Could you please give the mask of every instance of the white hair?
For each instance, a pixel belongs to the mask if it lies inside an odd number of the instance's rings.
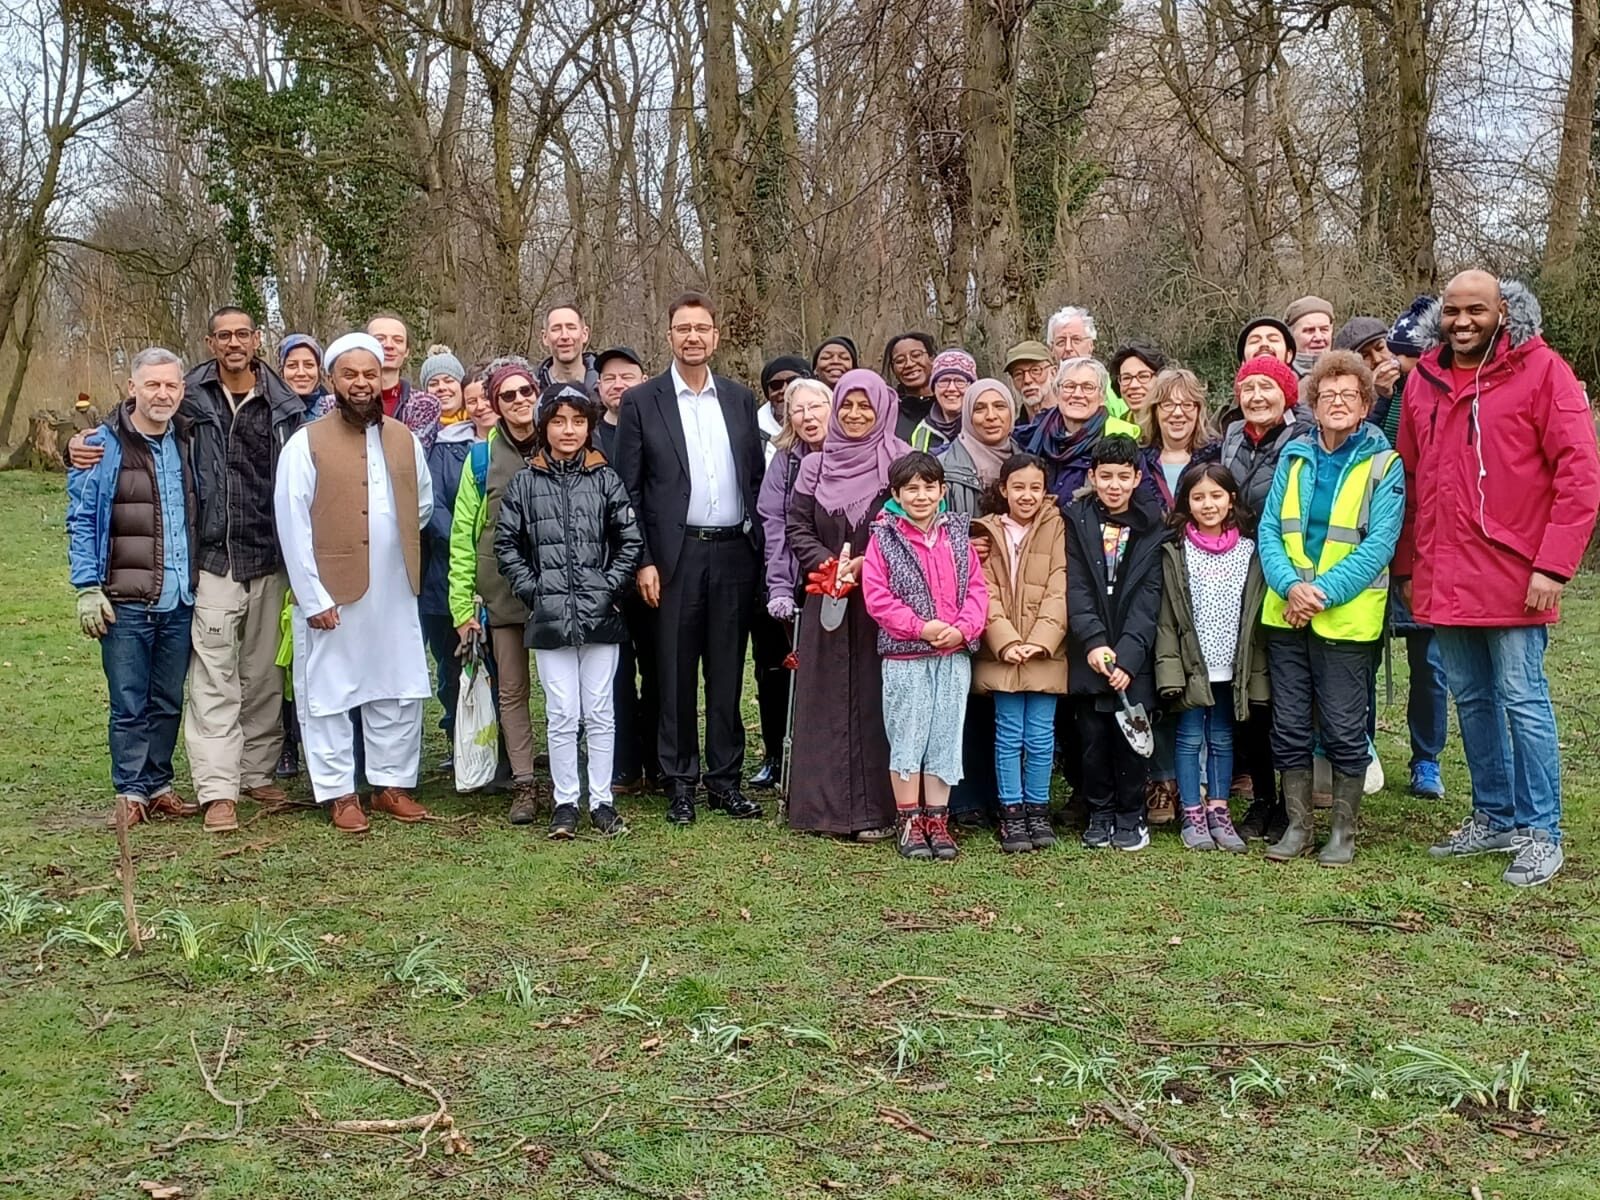
[[[175,353],[163,347],[153,346],[141,350],[133,356],[130,366],[130,377],[135,377],[143,370],[150,367],[173,365],[177,366],[181,377],[184,371],[183,359]]]
[[[813,377],[798,377],[789,381],[785,388],[784,397],[784,408],[786,413],[801,392],[813,391],[831,406],[833,398],[833,389],[822,381]]]
[[[1059,363],[1053,381],[1058,396],[1060,386],[1066,379],[1069,374],[1086,369],[1094,373],[1099,391],[1103,395],[1109,385],[1109,370],[1098,360],[1089,356],[1067,358]]]
[[[1094,319],[1086,308],[1075,306],[1066,306],[1053,314],[1048,320],[1044,339],[1047,345],[1053,344],[1054,334],[1058,328],[1074,320],[1082,320],[1084,334],[1091,339],[1097,339],[1097,331]]]

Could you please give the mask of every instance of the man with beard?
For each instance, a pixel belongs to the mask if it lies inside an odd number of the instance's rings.
[[[431,481],[420,442],[402,423],[385,415],[382,388],[383,347],[371,335],[351,332],[328,346],[323,363],[336,397],[336,410],[297,433],[283,449],[275,494],[277,526],[293,595],[294,684],[303,730],[304,752],[316,802],[329,805],[332,824],[340,832],[363,833],[369,826],[356,790],[352,711],[359,710],[364,739],[366,776],[375,787],[370,807],[403,822],[421,821],[429,815],[409,794],[418,777],[424,702],[430,690],[416,598],[421,584],[421,531],[432,509]]]

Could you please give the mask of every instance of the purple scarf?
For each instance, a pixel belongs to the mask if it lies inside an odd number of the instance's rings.
[[[910,452],[910,447],[895,435],[899,409],[898,395],[876,372],[855,368],[841,377],[835,388],[827,433],[820,452],[804,457],[795,486],[797,493],[812,495],[824,510],[844,515],[853,527],[864,516],[871,503],[887,488],[889,467],[898,458]],[[843,398],[852,391],[865,391],[874,411],[874,423],[870,431],[858,439],[849,438],[838,421],[838,408]]]

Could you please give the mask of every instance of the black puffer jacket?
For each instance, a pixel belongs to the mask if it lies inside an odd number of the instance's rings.
[[[560,462],[541,450],[512,481],[503,498],[493,545],[500,572],[530,613],[525,628],[525,645],[539,650],[599,643],[621,644],[629,635],[618,604],[633,584],[643,545],[635,513],[623,482],[598,451],[588,450],[582,458]]]

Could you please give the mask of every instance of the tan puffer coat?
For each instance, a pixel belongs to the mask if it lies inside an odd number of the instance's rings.
[[[980,694],[993,692],[1066,694],[1068,678],[1066,655],[1067,605],[1066,586],[1067,566],[1064,522],[1054,497],[1048,497],[1020,546],[1016,589],[1012,587],[1010,547],[999,516],[987,516],[974,524],[973,534],[987,536],[991,548],[984,566],[989,592],[988,621],[973,670],[973,691]],[[1001,652],[1020,641],[1040,646],[1049,653],[1018,665],[1002,661]]]

